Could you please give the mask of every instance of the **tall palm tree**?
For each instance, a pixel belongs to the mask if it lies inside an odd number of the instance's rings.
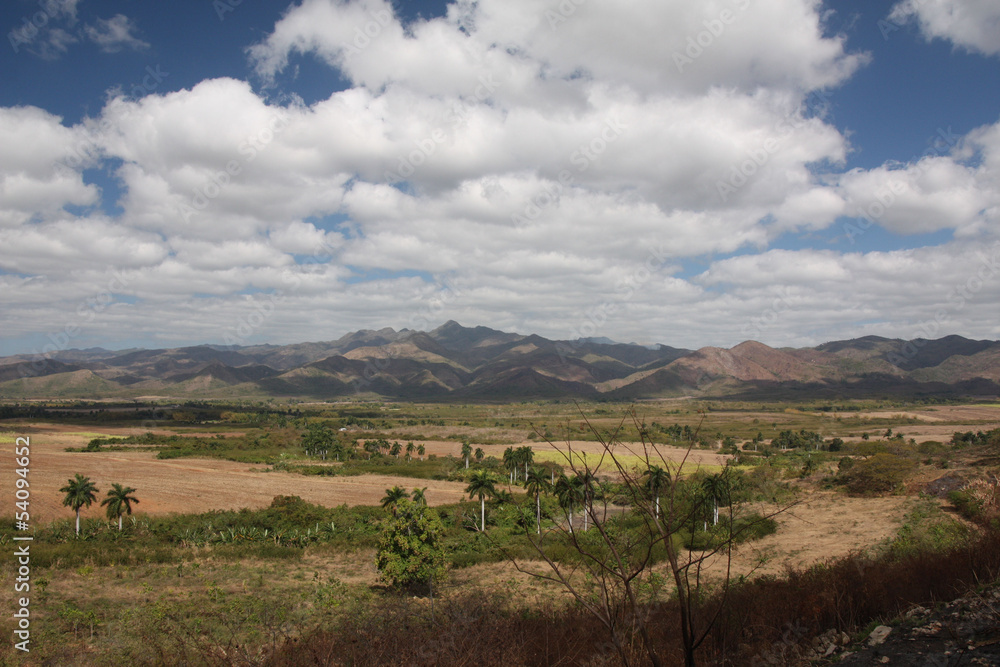
[[[549,489],[549,483],[546,478],[545,471],[540,468],[534,468],[526,475],[525,488],[528,493],[535,496],[536,502],[536,522],[537,534],[540,534],[540,495]]]
[[[584,531],[588,531],[588,518],[592,508],[593,487],[597,480],[595,476],[589,469],[585,469],[573,479],[578,488],[579,497],[582,501],[582,511],[584,522]]]
[[[421,461],[425,460],[424,459],[424,456],[426,452],[426,448],[424,444],[421,444],[417,446],[417,452],[420,457]]]
[[[513,483],[514,479],[514,471],[516,470],[517,462],[517,456],[513,447],[507,447],[503,453],[502,461],[505,468],[508,468],[510,483]]]
[[[573,532],[573,509],[577,506],[579,498],[579,489],[574,480],[564,474],[559,477],[554,487],[554,490],[560,505],[568,512],[568,516],[570,532]]]
[[[515,451],[517,462],[523,465],[524,469],[525,477],[527,477],[529,465],[533,463],[534,453],[530,446],[522,446]],[[515,474],[515,482],[516,480],[516,472]]]
[[[386,494],[381,501],[381,505],[382,507],[390,510],[395,517],[398,502],[408,496],[406,490],[398,486],[394,486],[391,488],[386,490]]]
[[[492,475],[486,470],[477,470],[472,475],[470,482],[464,491],[472,497],[478,497],[481,502],[481,531],[485,533],[485,498],[488,496],[494,496],[497,492]]]
[[[410,461],[416,448],[415,447],[413,441],[407,443],[405,450],[406,451],[407,461]]]
[[[481,462],[484,458],[485,454],[482,448],[476,448],[474,455],[475,459],[476,457],[477,462]]]
[[[80,530],[80,509],[84,506],[89,507],[96,499],[97,487],[89,478],[77,473],[74,479],[69,479],[67,486],[61,488],[60,491],[66,494],[62,505],[71,507],[76,512],[76,535],[79,536]]]
[[[473,451],[471,446],[469,442],[465,440],[462,445],[461,452],[462,457],[464,457],[465,461],[465,468],[468,469],[469,467],[469,458]]]
[[[109,519],[117,518],[118,522],[118,530],[121,531],[122,527],[122,512],[132,515],[132,505],[140,502],[134,495],[136,489],[115,483],[107,493],[107,497],[101,502],[101,506],[107,506],[107,515]]]
[[[646,486],[650,493],[655,498],[655,515],[658,519],[660,515],[660,491],[670,483],[670,479],[669,472],[658,466],[650,466],[646,473]]]
[[[391,447],[390,453],[398,459],[399,456],[403,449],[398,441],[394,441]]]
[[[416,488],[412,491],[411,495],[412,499],[416,504],[425,506],[427,505],[427,501],[425,493],[427,486],[422,488]]]
[[[713,513],[713,526],[718,524],[719,518],[719,501],[724,501],[727,493],[727,482],[721,474],[714,474],[706,477],[702,482],[702,488],[704,492],[712,501]]]

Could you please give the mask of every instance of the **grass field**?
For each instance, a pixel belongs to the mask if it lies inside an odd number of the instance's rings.
[[[169,654],[179,637],[238,638],[243,648],[274,650],[267,635],[296,638],[296,628],[334,626],[352,618],[376,618],[385,605],[406,605],[396,616],[425,619],[428,599],[387,592],[374,566],[375,529],[386,510],[363,508],[379,504],[388,487],[424,488],[429,505],[442,509],[458,528],[451,537],[472,549],[452,568],[436,594],[443,605],[466,599],[502,600],[503,613],[525,618],[568,603],[567,591],[505,564],[493,540],[517,546],[522,569],[544,572],[517,525],[518,503],[534,510],[520,485],[509,486],[513,499],[487,506],[491,526],[485,536],[466,526],[478,518],[479,504],[464,493],[470,473],[459,458],[464,439],[486,456],[480,465],[494,471],[503,489],[508,489],[506,474],[499,461],[508,447],[532,447],[535,462],[567,465],[563,452],[572,450],[576,464],[594,466],[603,449],[591,429],[620,435],[614,453],[626,467],[646,468],[637,431],[618,406],[534,402],[521,405],[414,405],[408,404],[316,405],[291,418],[263,417],[252,423],[212,419],[200,424],[162,419],[154,425],[131,423],[101,424],[83,419],[0,422],[0,452],[11,461],[16,437],[31,437],[31,520],[36,526],[56,521],[65,536],[62,542],[45,545],[51,558],[33,569],[37,638],[48,647],[19,664],[101,665],[157,663],[150,646]],[[918,499],[927,482],[951,475],[967,478],[1000,469],[1000,461],[926,442],[948,443],[953,433],[1000,428],[1000,404],[893,406],[870,403],[833,410],[827,405],[691,405],[672,400],[637,405],[638,419],[661,439],[668,425],[688,426],[710,443],[705,449],[658,445],[661,455],[673,466],[686,457],[685,471],[721,472],[732,457],[710,447],[729,435],[741,443],[759,434],[767,441],[783,431],[810,431],[845,440],[848,451],[868,433],[873,448],[888,429],[906,436],[883,446],[914,463],[907,482],[880,496],[850,498],[834,480],[843,458],[861,461],[868,456],[820,451],[771,451],[737,470],[758,492],[743,508],[764,513],[793,504],[777,517],[777,532],[738,547],[731,562],[733,575],[787,576],[787,571],[827,563],[914,533],[929,544],[944,544],[966,526],[945,499]],[[332,541],[292,549],[265,544],[171,543],[153,529],[133,544],[127,529],[119,544],[107,525],[104,539],[128,564],[104,565],[102,542],[73,544],[71,518],[59,489],[77,472],[91,478],[102,497],[113,482],[136,488],[137,525],[200,525],[224,520],[212,511],[270,508],[276,496],[295,496],[326,509],[348,504],[364,517],[364,540],[337,532]],[[307,456],[300,445],[308,426],[323,424],[345,441],[383,439],[424,446],[427,459],[418,466],[425,475],[440,469],[446,477],[417,479],[392,473],[400,457],[355,458],[379,474],[328,476],[295,473],[296,467],[335,468],[339,462]],[[140,436],[149,429],[165,439],[126,450],[76,451],[93,439]],[[225,452],[245,453],[235,445],[258,448],[266,463],[247,463],[209,455],[212,443],[226,443]],[[175,434],[188,450],[176,458],[157,458]],[[15,488],[14,466],[1,466],[0,487]],[[104,509],[97,504],[82,509],[84,519],[102,519]],[[708,565],[708,580],[723,576],[725,564],[720,560]],[[555,499],[543,499],[557,513],[547,526],[561,525]],[[235,655],[231,645],[198,648]],[[661,562],[654,571],[667,581],[669,572]],[[242,511],[224,519],[238,524]],[[83,546],[91,556],[74,557]],[[931,514],[934,526],[920,528]],[[218,664],[259,664],[235,660]],[[348,421],[366,419],[364,428]]]

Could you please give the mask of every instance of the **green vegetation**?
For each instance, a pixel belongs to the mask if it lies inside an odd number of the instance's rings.
[[[52,664],[141,664],[209,664],[224,651],[232,664],[294,664],[292,647],[363,664],[428,662],[428,655],[449,655],[458,662],[506,660],[581,647],[580,661],[601,651],[610,663],[617,659],[605,645],[607,630],[552,586],[496,581],[482,589],[467,589],[468,580],[490,576],[476,564],[538,560],[538,539],[551,562],[582,574],[615,545],[631,545],[648,555],[649,574],[636,580],[636,608],[650,620],[650,640],[669,664],[680,664],[669,555],[715,551],[773,534],[779,524],[750,504],[789,505],[803,487],[867,496],[918,492],[915,472],[964,466],[956,489],[942,493],[969,524],[957,522],[933,499],[914,503],[894,540],[854,557],[851,567],[834,562],[789,575],[734,582],[701,649],[703,660],[716,659],[735,646],[759,647],[781,636],[781,623],[812,614],[818,630],[833,627],[850,631],[920,599],[906,569],[951,567],[946,576],[955,584],[1000,575],[988,555],[996,553],[998,429],[962,430],[945,442],[908,441],[912,420],[858,416],[889,405],[875,402],[780,405],[665,402],[650,404],[647,420],[623,424],[620,405],[534,402],[506,406],[363,403],[330,405],[193,403],[173,408],[129,404],[121,413],[63,406],[43,416],[82,426],[75,436],[91,438],[73,457],[117,450],[153,451],[160,458],[203,457],[266,464],[270,470],[317,476],[392,475],[380,507],[322,507],[292,495],[278,496],[265,509],[148,516],[146,497],[121,479],[102,498],[91,480],[79,474],[60,490],[76,516],[35,526],[32,562],[40,657]],[[567,440],[592,442],[611,433],[626,443],[644,436],[658,444],[733,453],[730,466],[685,464],[683,476],[669,464],[653,465],[639,453],[617,453],[636,485],[631,489],[610,464],[593,471],[594,454],[564,456],[528,435],[538,432],[558,446]],[[429,508],[420,480],[461,481],[469,500]],[[650,524],[671,515],[685,519],[667,540],[650,537]],[[113,426],[149,426],[146,414],[156,415],[156,434],[112,436]],[[712,610],[717,589],[692,590],[695,605]],[[427,446],[441,441],[453,443],[452,455],[427,456]],[[851,592],[861,583],[882,592],[869,602]],[[103,518],[81,519],[79,511],[99,501]],[[434,591],[435,616],[427,615],[418,596]],[[622,654],[639,661],[637,641],[622,644]],[[582,575],[580,590],[593,595],[596,578]],[[0,407],[22,415],[56,407]],[[327,570],[342,562],[357,563],[349,575]],[[0,544],[10,544],[14,522],[6,520]],[[751,654],[726,654],[733,664],[750,664]],[[358,582],[376,569],[384,586]],[[790,599],[799,616],[789,616],[779,603]],[[749,617],[756,618],[753,636],[741,634]],[[588,432],[578,410],[584,410],[597,432]],[[391,622],[406,631],[371,632]],[[927,575],[930,594],[945,595]]]

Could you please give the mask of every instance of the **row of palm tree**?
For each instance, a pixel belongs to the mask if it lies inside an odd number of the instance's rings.
[[[530,446],[522,446],[517,448],[507,447],[503,454],[502,460],[505,468],[507,468],[510,474],[510,482],[514,483],[518,481],[519,470],[523,469],[525,477],[527,477],[529,466],[533,463],[534,457],[534,452]]]
[[[89,478],[77,473],[74,478],[68,480],[68,484],[59,491],[64,493],[63,505],[72,508],[76,515],[76,536],[80,535],[80,510],[84,507],[90,507],[92,503],[96,501],[98,490],[95,484]],[[105,506],[108,518],[112,520],[117,519],[119,532],[122,528],[122,513],[132,514],[132,507],[140,502],[134,495],[136,489],[115,483],[107,493],[107,497],[101,502],[101,506]]]
[[[563,474],[553,483],[544,468],[534,467],[526,470],[524,487],[529,496],[534,497],[536,508],[536,534],[541,534],[541,496],[552,492],[567,515],[569,530],[573,530],[574,511],[581,510],[584,523],[583,531],[588,530],[588,519],[592,506],[597,480],[592,471],[586,470],[570,476]],[[720,503],[729,503],[730,483],[722,473],[705,476],[699,487],[704,499],[711,502],[713,526],[718,524]],[[485,531],[485,499],[498,496],[495,479],[489,471],[479,470],[474,472],[465,491],[472,498],[479,498],[481,506],[480,530]],[[662,467],[651,464],[644,475],[645,485],[655,506],[655,517],[660,517],[660,500],[664,491],[670,488],[671,480],[670,472]],[[707,518],[704,525],[707,531]],[[511,447],[508,451],[516,452]]]

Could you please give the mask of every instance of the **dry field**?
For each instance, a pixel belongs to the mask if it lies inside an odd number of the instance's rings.
[[[35,523],[73,516],[71,510],[63,506],[61,489],[76,472],[90,477],[103,495],[113,482],[135,487],[140,503],[137,510],[149,514],[190,513],[221,509],[260,508],[268,506],[276,495],[297,495],[310,502],[326,506],[378,504],[386,488],[397,484],[409,488],[417,484],[427,487],[426,495],[431,505],[457,502],[462,498],[464,485],[451,482],[409,479],[383,475],[323,478],[280,472],[263,472],[266,466],[211,459],[187,459],[157,460],[155,452],[66,452],[64,448],[85,446],[97,434],[81,432],[81,428],[42,424],[22,426],[17,434],[31,437],[31,517]],[[10,465],[0,467],[0,488],[14,489],[14,469]],[[13,459],[14,444],[8,436],[0,445],[0,453],[9,460]],[[131,429],[102,428],[101,433],[109,435],[130,435]],[[85,517],[100,517],[103,509],[95,505],[80,514]]]
[[[378,504],[387,488],[397,484],[406,488],[425,485],[431,506],[462,500],[464,485],[460,483],[395,477],[387,475],[323,478],[279,472],[264,472],[267,466],[212,459],[192,458],[157,460],[154,452],[65,452],[66,447],[80,448],[99,435],[132,435],[139,431],[128,428],[101,428],[100,433],[82,431],[82,427],[38,423],[23,425],[0,441],[0,452],[13,459],[13,435],[26,435],[31,437],[31,517],[37,523],[71,516],[71,511],[62,505],[62,495],[58,490],[77,473],[90,477],[102,494],[113,482],[135,487],[140,500],[139,511],[153,515],[159,514],[201,512],[217,509],[259,508],[268,506],[275,495],[298,495],[307,501],[326,506]],[[428,454],[459,456],[461,445],[453,441],[416,441],[425,445]],[[725,457],[710,452],[693,451],[688,458],[690,464],[723,465]],[[574,451],[594,455],[601,451],[598,442],[571,442]],[[0,487],[13,489],[14,475],[12,467],[5,466],[0,469]],[[484,445],[485,454],[501,457],[506,445]],[[552,444],[526,442],[537,451],[556,453]],[[81,511],[84,517],[99,517],[102,511],[96,505]],[[664,456],[681,458],[685,453],[681,449],[663,449]],[[156,431],[167,435],[171,431]]]

